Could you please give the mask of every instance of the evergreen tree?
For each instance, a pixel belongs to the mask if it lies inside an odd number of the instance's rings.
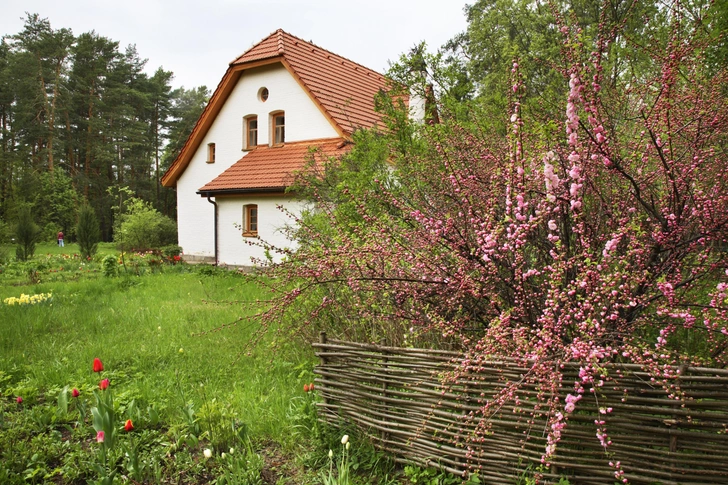
[[[86,259],[91,258],[96,254],[98,246],[101,236],[98,218],[93,208],[84,203],[79,212],[78,222],[76,229],[77,240],[79,245],[81,257]]]
[[[36,244],[40,235],[40,229],[34,221],[32,217],[31,209],[29,205],[24,205],[19,208],[16,229],[16,258],[20,261],[25,261],[33,257],[35,250]]]

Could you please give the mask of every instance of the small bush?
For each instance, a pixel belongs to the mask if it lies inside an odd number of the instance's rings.
[[[116,276],[118,263],[116,257],[112,255],[107,255],[102,261],[102,268],[103,272],[106,277],[112,277]]]
[[[176,256],[180,256],[182,252],[182,247],[178,245],[174,244],[172,245],[168,245],[161,248],[160,249],[162,256],[169,260]]]
[[[133,198],[126,203],[127,212],[121,216],[121,224],[115,229],[114,240],[122,250],[128,250],[145,251],[175,244],[177,243],[177,226],[173,220],[161,214],[148,203],[138,198]]]

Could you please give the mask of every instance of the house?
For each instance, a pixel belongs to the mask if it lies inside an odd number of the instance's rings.
[[[311,147],[323,155],[340,155],[348,150],[352,134],[356,129],[374,127],[380,118],[374,107],[374,96],[388,85],[386,78],[378,73],[283,31],[278,30],[232,61],[179,155],[161,180],[164,186],[177,188],[179,242],[186,260],[245,266],[251,265],[251,258],[265,258],[264,249],[245,243],[253,238],[259,238],[279,247],[292,247],[281,229],[291,221],[276,207],[280,205],[294,213],[301,210],[301,203],[284,192],[292,180],[291,172],[302,167]]]

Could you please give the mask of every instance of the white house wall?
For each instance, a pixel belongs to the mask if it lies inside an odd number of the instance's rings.
[[[258,144],[269,143],[269,113],[276,111],[285,111],[286,142],[301,141],[337,137],[338,133],[290,73],[282,65],[278,64],[245,71],[223,106],[177,183],[179,243],[185,255],[195,257],[214,257],[214,206],[196,193],[203,185],[212,180],[247,153],[243,149],[243,117],[258,115]],[[235,256],[231,249],[238,246],[242,237],[239,230],[235,234],[230,228],[237,219],[230,219],[227,210],[228,202],[224,202],[226,209],[225,215],[219,214],[219,262],[229,264],[249,264],[249,256],[246,263],[239,263],[241,256]],[[216,163],[207,163],[208,143],[215,143]],[[269,92],[268,100],[264,102],[258,98],[258,91],[265,86]],[[261,214],[261,225],[266,223]]]
[[[295,248],[293,242],[286,239],[285,234],[281,229],[293,221],[276,207],[281,204],[294,213],[300,213],[300,202],[281,197],[261,196],[243,197],[218,198],[219,222],[218,231],[219,241],[218,245],[219,257],[221,263],[240,266],[253,266],[251,258],[266,258],[265,250],[261,247],[250,245],[247,241],[256,241],[256,238],[242,237],[240,228],[242,224],[244,206],[248,204],[256,204],[258,208],[258,234],[259,238],[274,246],[281,248]],[[275,262],[280,262],[281,257],[274,253],[270,253]]]

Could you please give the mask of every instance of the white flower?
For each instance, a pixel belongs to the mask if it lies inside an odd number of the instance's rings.
[[[230,454],[234,454],[234,448],[230,448],[229,452]]]
[[[334,450],[330,449],[328,455],[329,458],[333,458],[333,451]]]
[[[208,459],[212,457],[212,452],[209,448],[205,448],[203,452],[204,457]]]
[[[225,459],[226,455],[226,453],[224,452],[221,453],[221,458],[224,459]]]
[[[341,443],[345,445],[348,441],[349,440],[349,436],[348,435],[344,435],[341,440]]]
[[[351,443],[347,442],[345,445],[346,450],[349,450],[350,446]]]

